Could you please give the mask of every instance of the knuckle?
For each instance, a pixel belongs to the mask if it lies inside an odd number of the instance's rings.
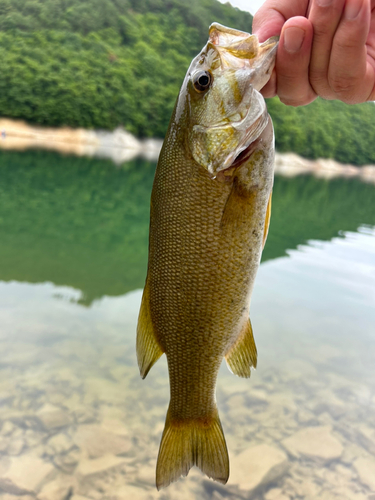
[[[316,70],[312,72],[311,72],[309,76],[310,84],[311,84],[313,88],[318,88],[327,86],[327,76],[326,71],[322,70]]]
[[[279,94],[279,98],[282,103],[288,106],[296,107],[305,105],[309,104],[317,98],[317,94],[311,89],[301,89],[300,93],[296,92],[284,94],[283,93]]]
[[[302,106],[304,103],[298,101],[282,98],[280,98],[280,100],[284,105],[294,107]]]
[[[305,104],[305,102],[303,98],[299,98],[286,96],[279,96],[280,101],[284,104],[288,106],[296,107],[301,106]]]
[[[330,36],[329,32],[327,30],[327,26],[325,25],[314,24],[314,43],[316,43],[323,39],[323,40],[329,38]]]
[[[326,77],[318,78],[310,77],[310,83],[312,88],[315,93],[324,99],[329,100],[329,99],[333,99],[335,98],[335,94],[334,92],[329,85]]]
[[[336,35],[334,42],[335,48],[340,51],[344,52],[352,53],[360,49],[361,47],[358,36],[354,36],[347,33],[343,36],[340,32],[340,35]]]
[[[358,83],[357,79],[345,77],[341,76],[342,77],[331,77],[329,81],[331,89],[339,96],[345,98],[345,97],[350,99],[355,94],[358,87]]]

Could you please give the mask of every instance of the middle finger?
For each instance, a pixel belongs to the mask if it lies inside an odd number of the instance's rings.
[[[322,97],[326,99],[335,99],[334,93],[331,89],[328,80],[328,72],[330,60],[330,55],[334,36],[342,15],[345,3],[345,0],[313,0],[309,14],[309,19],[312,23],[314,30],[314,34],[310,64],[310,82],[315,92]]]

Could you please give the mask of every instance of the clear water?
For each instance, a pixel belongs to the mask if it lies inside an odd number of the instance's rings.
[[[276,178],[270,232],[252,299],[251,316],[259,354],[259,366],[250,381],[236,378],[223,366],[218,379],[217,400],[232,462],[232,476],[225,487],[204,478],[196,469],[187,478],[158,493],[154,486],[154,469],[169,396],[166,362],[162,357],[144,381],[139,378],[134,349],[136,320],[146,271],[149,199],[155,165],[141,160],[116,167],[107,161],[72,158],[44,152],[12,153],[0,153],[0,498],[8,499],[31,493],[41,500],[70,499],[215,499],[375,499],[375,186],[352,180],[338,179],[329,181],[310,177]]]

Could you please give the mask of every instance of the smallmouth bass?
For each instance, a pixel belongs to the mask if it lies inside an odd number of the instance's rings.
[[[270,78],[275,60],[277,41],[274,37],[260,45],[256,36],[214,23],[210,28],[208,42],[191,64],[182,85],[158,162],[151,199],[151,213],[148,270],[137,328],[137,357],[142,379],[162,354],[166,353],[170,382],[170,403],[160,446],[156,471],[156,485],[159,490],[187,473],[196,464],[208,477],[225,484],[229,476],[229,457],[215,399],[216,378],[224,356],[232,373],[242,377],[250,377],[250,370],[257,365],[257,353],[249,317],[250,299],[269,225],[273,179],[274,149],[273,126],[260,90]]]

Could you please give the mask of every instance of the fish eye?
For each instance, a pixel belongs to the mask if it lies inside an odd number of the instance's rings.
[[[193,83],[194,87],[197,92],[203,92],[207,90],[210,86],[212,79],[212,78],[211,74],[207,71],[201,71],[195,74],[193,78]]]

